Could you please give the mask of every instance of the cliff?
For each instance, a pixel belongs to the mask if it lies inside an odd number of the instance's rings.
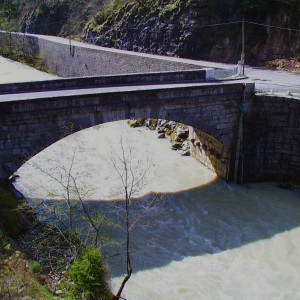
[[[296,71],[300,69],[300,26],[299,22],[300,14],[300,0],[294,0],[167,0],[131,0],[125,1],[117,0],[97,1],[93,0],[87,1],[50,0],[40,1],[36,0],[30,2],[21,0],[16,16],[15,29],[32,33],[66,36],[70,36],[101,46],[174,56],[197,59],[236,63],[240,58],[242,50],[242,20],[245,19],[245,44],[246,62],[254,65],[267,64],[272,67],[288,68]],[[2,9],[2,18],[4,14]]]
[[[89,22],[84,31],[84,40],[99,45],[144,52],[199,59],[235,63],[240,59],[242,39],[242,21],[245,17],[245,48],[247,63],[258,64],[263,62],[280,58],[299,58],[300,50],[299,32],[254,24],[250,22],[300,30],[298,21],[300,16],[300,1],[241,1],[229,0],[223,1],[193,0],[159,1],[153,2],[145,0],[141,3],[129,2],[125,4],[115,3],[114,7],[100,12]],[[213,26],[207,26],[212,24],[220,24]]]

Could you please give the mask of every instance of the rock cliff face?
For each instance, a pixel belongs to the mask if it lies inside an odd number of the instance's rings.
[[[300,0],[127,0],[87,1],[49,0],[41,1],[35,0],[30,2],[20,0],[19,30],[35,33],[66,36],[70,34],[87,42],[103,46],[129,50],[190,58],[235,63],[240,59],[242,48],[242,21],[245,17],[245,43],[246,63],[259,64],[271,60],[270,66],[287,65],[290,69],[299,70],[300,48]],[[287,59],[286,64],[275,59]],[[291,30],[281,29],[277,27],[289,28]],[[220,24],[215,26],[210,24]]]
[[[86,24],[103,6],[103,1],[95,0],[83,1],[85,0],[76,0],[72,1],[68,0],[33,0],[29,1],[23,0],[19,0],[18,12],[16,15],[12,29],[24,32],[41,34],[65,36],[79,36],[82,32]],[[1,2],[0,4],[0,11],[1,9]]]
[[[110,47],[175,56],[235,63],[240,59],[242,32],[242,19],[252,22],[296,29],[300,30],[299,22],[300,12],[300,1],[247,1],[227,0],[223,1],[215,0],[185,0],[167,1],[160,0],[149,2],[145,0],[138,3],[130,2],[123,5],[119,4],[100,12],[89,22],[84,31],[84,40],[99,45]],[[288,58],[300,55],[300,32],[284,30],[245,22],[245,49],[247,61],[253,63],[257,63],[278,58]],[[211,24],[221,24],[216,26],[206,26]]]

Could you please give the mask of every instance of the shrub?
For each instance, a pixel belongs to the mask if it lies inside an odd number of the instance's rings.
[[[106,280],[106,269],[103,264],[103,257],[98,249],[91,249],[85,251],[83,255],[71,265],[69,270],[68,270],[67,274],[72,280],[74,284],[70,291],[73,297],[77,297],[82,294],[89,299],[108,299],[112,298],[112,296],[108,284]]]

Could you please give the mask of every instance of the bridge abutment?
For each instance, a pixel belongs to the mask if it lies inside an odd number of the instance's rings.
[[[244,150],[244,177],[246,181],[257,181],[274,180],[285,181],[294,180],[299,181],[300,177],[300,100],[291,97],[269,96],[260,96],[256,95],[251,103],[251,107],[246,115],[245,113],[243,146]]]

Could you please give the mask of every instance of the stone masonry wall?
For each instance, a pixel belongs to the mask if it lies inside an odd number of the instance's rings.
[[[256,95],[252,103],[252,107],[249,113],[245,114],[243,143],[244,155],[244,179],[247,181],[269,180],[274,179],[282,181],[300,179],[300,103],[299,99],[295,99],[275,96],[260,96]]]
[[[94,46],[72,41],[69,45],[69,40],[55,37],[51,37],[45,36],[20,34],[14,33],[10,35],[0,31],[0,47],[5,47],[10,44],[14,49],[18,49],[26,53],[33,53],[39,55],[42,60],[50,70],[59,76],[64,77],[71,77],[90,76],[150,72],[171,71],[182,70],[199,69],[199,65],[169,60],[155,56],[138,53]]]
[[[176,82],[181,83],[194,81],[197,82],[205,81],[206,74],[206,70],[187,70],[183,71],[155,72],[149,73],[129,74],[113,75],[67,78],[63,78],[40,81],[28,82],[21,82],[0,84],[0,94],[5,93],[10,93],[40,91],[44,91],[68,89],[78,88],[99,87],[105,87],[117,85],[131,85],[168,83],[169,82],[174,83]]]
[[[127,91],[114,91],[83,95],[55,97],[45,94],[43,99],[9,100],[9,94],[5,96],[6,100],[0,103],[0,164],[7,166],[7,162],[11,164],[10,169],[18,167],[23,159],[36,153],[58,140],[62,137],[62,129],[72,125],[75,131],[97,125],[102,123],[132,118],[156,118],[172,120],[201,129],[221,142],[228,148],[234,148],[234,142],[236,138],[239,110],[239,105],[243,88],[243,83],[227,84],[205,85],[164,89],[160,88],[147,90]]]
[[[196,128],[189,127],[190,147],[191,156],[200,162],[209,169],[215,172],[216,174],[225,179],[228,179],[230,170],[229,171],[229,166],[231,154],[229,150],[222,143],[211,136]]]

